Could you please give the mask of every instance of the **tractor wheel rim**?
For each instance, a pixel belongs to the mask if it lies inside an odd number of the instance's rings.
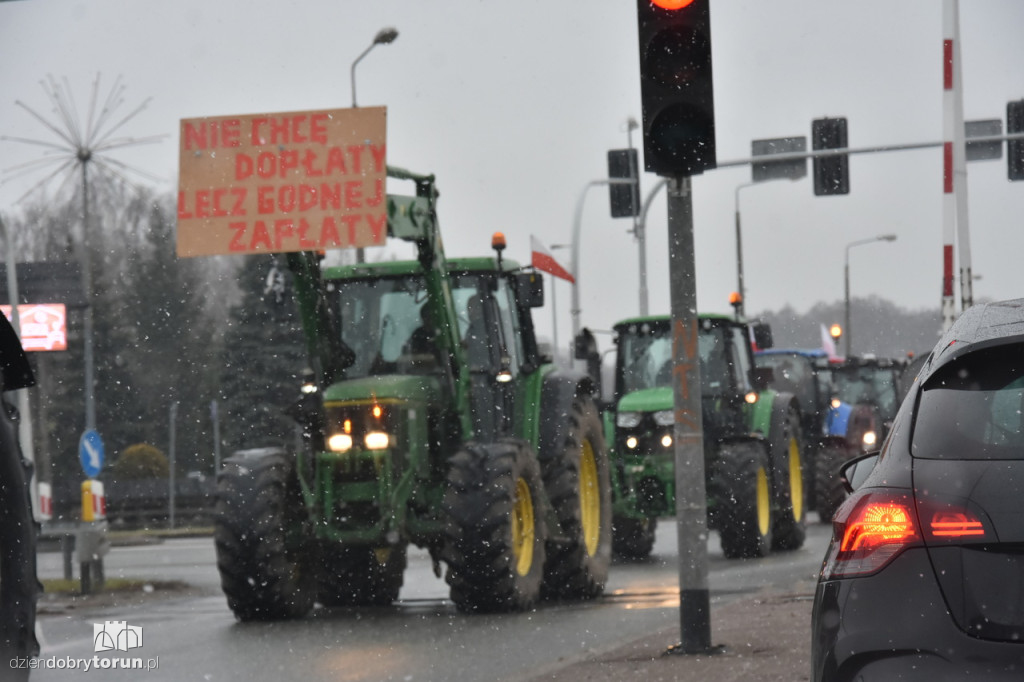
[[[802,467],[801,457],[798,443],[794,437],[789,440],[789,472],[792,513],[795,520],[798,521],[803,518],[803,505],[804,497]]]
[[[531,493],[527,482],[521,477],[516,480],[511,532],[512,538],[512,548],[516,573],[521,576],[527,575],[532,567],[535,535],[535,519]]]
[[[596,554],[600,540],[601,526],[601,504],[600,491],[596,461],[593,448],[589,440],[585,440],[582,449],[579,476],[581,515],[581,522],[587,555],[592,556]]]
[[[770,527],[770,499],[768,480],[767,474],[764,468],[760,467],[757,471],[756,490],[756,503],[758,527],[761,535],[764,536],[768,534]]]

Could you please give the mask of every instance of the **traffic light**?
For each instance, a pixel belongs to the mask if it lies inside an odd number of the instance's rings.
[[[644,143],[645,169],[663,176],[688,176],[716,167],[716,155],[709,0],[637,0]]]
[[[608,162],[608,177],[614,179],[627,179],[632,178],[635,182],[631,184],[624,184],[614,183],[609,185],[611,218],[634,217],[639,215],[638,170],[638,158],[636,149],[621,149],[619,150],[609,150],[607,154]]]
[[[1011,140],[1007,140],[1008,172],[1008,177],[1010,181],[1024,180],[1024,139]],[[1019,133],[1024,133],[1024,100],[1007,102],[1007,124],[1006,128],[1008,134]]]
[[[813,164],[814,194],[818,196],[824,195],[849,194],[849,185],[848,154],[834,156],[814,157]],[[812,150],[838,149],[847,147],[847,119],[844,117],[816,119],[812,121]]]

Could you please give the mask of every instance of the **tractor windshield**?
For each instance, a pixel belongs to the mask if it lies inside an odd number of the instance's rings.
[[[803,406],[814,406],[818,404],[818,395],[832,397],[826,372],[817,373],[811,359],[796,353],[769,353],[757,356],[757,366],[772,368],[773,376],[771,386],[775,391],[791,393],[797,397]]]
[[[673,366],[673,351],[669,320],[625,324],[618,328],[618,354],[617,393],[621,396],[634,391],[652,388],[672,386]],[[721,394],[734,388],[734,383],[731,379],[732,357],[727,347],[733,342],[727,327],[702,323],[698,337],[698,350],[700,359],[702,392],[705,396]],[[746,362],[746,356],[740,356],[741,364]],[[740,367],[740,371],[750,368]]]
[[[344,373],[350,379],[389,374],[431,374],[441,372],[447,359],[442,357],[437,338],[441,322],[432,321],[428,311],[426,282],[422,275],[399,276],[332,281],[337,308],[340,314],[343,341],[355,353],[355,361]],[[489,366],[492,340],[482,332],[474,333],[474,324],[483,324],[484,316],[480,311],[481,291],[487,288],[478,275],[464,275],[453,277],[452,298],[458,320],[459,336],[468,350],[470,362]],[[483,350],[474,352],[478,344]]]
[[[424,279],[420,276],[398,277],[335,281],[335,294],[340,314],[343,341],[355,353],[355,362],[346,371],[347,378],[358,378],[376,374],[399,373],[399,359],[412,343],[412,335],[421,325],[421,310],[427,297]]]
[[[890,420],[894,418],[898,408],[897,383],[897,374],[893,368],[867,365],[836,368],[833,374],[837,393],[842,401],[852,404],[870,404],[876,406],[884,420]]]

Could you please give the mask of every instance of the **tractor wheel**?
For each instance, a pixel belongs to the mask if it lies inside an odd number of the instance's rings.
[[[836,444],[829,444],[821,448],[815,461],[814,467],[816,498],[816,507],[820,520],[825,523],[829,522],[837,509],[847,497],[847,493],[842,484],[839,472],[840,467],[853,456],[846,447]]]
[[[715,526],[720,533],[723,552],[727,558],[750,558],[767,556],[772,544],[773,530],[769,475],[768,456],[759,442],[750,441],[723,444],[720,448],[713,466],[709,492],[715,500]]]
[[[623,516],[613,517],[612,549],[615,557],[629,561],[636,561],[648,558],[653,548],[656,533],[657,519],[651,518],[637,519]]]
[[[23,464],[14,434],[17,430],[5,413],[0,418],[0,429],[11,428],[8,433],[0,434],[0,607],[4,616],[0,619],[0,666],[9,669],[8,664],[14,658],[26,659],[39,655],[39,646],[35,636],[36,604],[40,588],[36,573],[36,525],[33,519],[29,495],[30,467]],[[9,671],[12,680],[28,680],[29,672],[28,667]],[[6,406],[0,405],[1,412]]]
[[[451,459],[443,505],[447,517],[444,557],[448,565],[446,576],[452,599],[459,610],[466,612],[495,612],[524,610],[530,608],[539,597],[545,559],[546,532],[539,465],[531,449],[522,442],[501,442],[494,444],[468,444]]]
[[[240,621],[275,620],[303,617],[313,607],[315,594],[314,561],[310,529],[291,458],[283,451],[275,450],[252,457],[233,457],[225,462],[225,467],[219,478],[214,538],[221,581],[229,606]]]
[[[806,537],[806,498],[799,412],[790,404],[778,404],[773,407],[769,438],[769,444],[772,468],[772,495],[774,511],[773,549],[788,550],[798,549],[803,545]]]
[[[543,465],[544,484],[559,524],[561,538],[549,544],[543,591],[547,599],[587,599],[601,594],[606,583],[611,559],[612,531],[612,514],[609,454],[604,440],[602,425],[592,398],[581,394],[574,399],[562,442],[545,454]],[[542,432],[542,441],[548,442]]]
[[[373,548],[364,546],[344,547],[329,547],[322,550],[318,589],[318,601],[326,606],[346,606],[389,605],[398,598],[407,562],[406,544],[391,547]]]

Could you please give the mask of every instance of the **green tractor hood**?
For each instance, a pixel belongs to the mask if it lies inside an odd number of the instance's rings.
[[[441,386],[437,378],[428,376],[408,375],[384,375],[341,381],[331,385],[325,390],[324,399],[325,403],[338,402],[351,402],[363,400],[433,402],[440,400]]]
[[[617,408],[619,412],[651,412],[674,409],[674,399],[671,387],[657,387],[635,391],[624,396],[619,402]]]

